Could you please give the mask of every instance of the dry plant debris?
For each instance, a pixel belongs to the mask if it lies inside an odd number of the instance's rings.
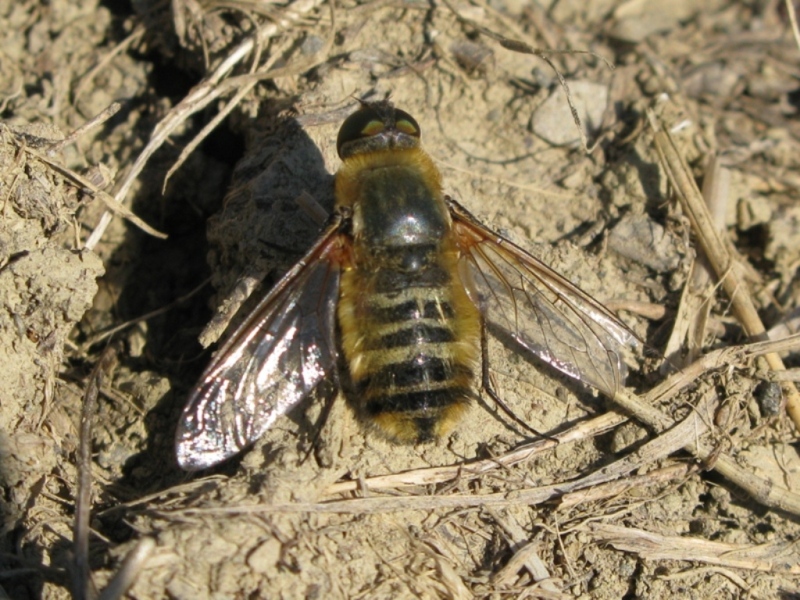
[[[22,1],[0,9],[0,283],[4,290],[0,327],[5,386],[0,394],[0,472],[3,524],[0,594],[11,598],[430,597],[789,597],[800,589],[796,564],[800,494],[797,312],[800,305],[800,209],[797,205],[800,130],[796,122],[800,53],[793,3],[605,3],[559,2],[549,7],[513,2],[288,2],[137,2],[135,15],[91,0]],[[447,191],[495,227],[609,305],[670,361],[644,360],[617,398],[605,399],[523,360],[497,342],[489,347],[493,381],[516,414],[550,436],[532,440],[503,420],[491,402],[476,405],[459,432],[438,446],[394,447],[364,431],[344,402],[336,402],[314,442],[323,408],[309,401],[238,461],[190,479],[175,467],[171,438],[187,390],[207,359],[196,339],[210,345],[309,245],[332,201],[336,130],[360,99],[387,95],[422,124],[423,140],[444,174]],[[579,122],[554,123],[543,133],[541,107],[560,98]],[[119,344],[115,370],[103,353],[110,338]]]

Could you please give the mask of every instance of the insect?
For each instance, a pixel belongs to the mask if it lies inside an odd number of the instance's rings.
[[[623,354],[638,343],[635,336],[613,313],[530,254],[479,222],[457,202],[443,195],[440,175],[431,158],[420,148],[420,127],[411,115],[383,101],[366,104],[345,120],[338,134],[337,149],[343,163],[335,177],[335,210],[315,244],[262,301],[217,352],[190,395],[177,429],[176,449],[179,465],[187,471],[209,467],[248,447],[325,380],[344,392],[364,421],[391,441],[411,443],[433,440],[451,432],[474,396],[474,382],[487,328],[563,372],[612,396],[624,382],[626,371]]]

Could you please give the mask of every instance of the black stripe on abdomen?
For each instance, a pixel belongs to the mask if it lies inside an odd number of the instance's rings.
[[[415,346],[425,344],[441,344],[455,341],[455,337],[451,329],[447,326],[436,323],[411,321],[408,326],[393,330],[388,333],[380,333],[372,338],[369,343],[365,345],[365,350],[386,349]]]
[[[436,388],[455,379],[468,379],[473,376],[470,368],[462,365],[454,364],[447,360],[420,354],[407,361],[385,364],[357,383],[357,391],[362,394],[369,394],[376,390],[388,394],[417,389],[429,389]]]
[[[370,319],[379,324],[386,324],[412,321],[422,319],[439,319],[451,320],[455,315],[452,305],[448,302],[443,302],[432,300],[423,301],[417,298],[388,306],[372,305],[368,307]]]
[[[396,393],[369,400],[364,406],[365,414],[373,417],[388,413],[415,413],[415,416],[428,414],[432,417],[436,416],[439,410],[470,396],[472,392],[469,387],[454,386],[437,389],[420,390]]]

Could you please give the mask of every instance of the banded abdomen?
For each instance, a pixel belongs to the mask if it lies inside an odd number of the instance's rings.
[[[407,246],[383,249],[373,255],[373,259],[343,274],[339,310],[342,348],[346,359],[351,400],[363,417],[374,424],[390,439],[402,442],[426,441],[448,434],[466,408],[471,395],[479,346],[480,324],[478,311],[467,296],[456,267],[457,255],[445,240],[439,244]]]

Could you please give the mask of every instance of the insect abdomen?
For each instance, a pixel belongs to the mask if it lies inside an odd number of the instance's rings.
[[[347,359],[352,400],[365,419],[373,423],[390,439],[402,442],[417,442],[437,438],[449,432],[467,407],[473,384],[473,371],[477,356],[480,322],[477,310],[467,296],[455,267],[456,253],[438,244],[397,247],[377,252],[372,259],[343,274],[339,315],[343,350]]]

